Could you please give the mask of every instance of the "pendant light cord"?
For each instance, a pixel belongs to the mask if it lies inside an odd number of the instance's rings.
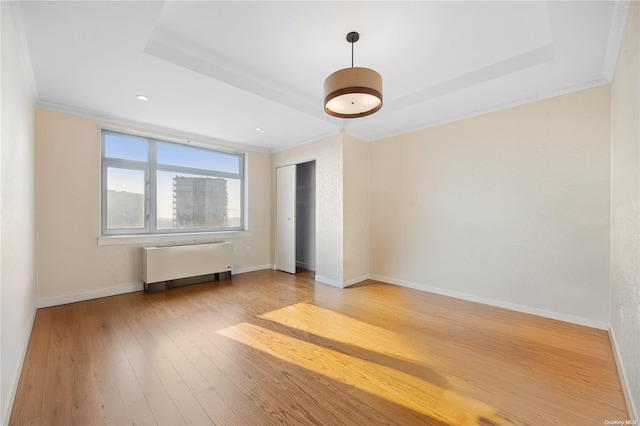
[[[351,45],[352,49],[352,53],[351,58],[352,59],[351,64],[352,69],[354,66],[354,45],[359,39],[359,34],[356,32],[351,32],[347,34],[346,39]]]
[[[351,41],[352,51],[352,59],[351,66],[353,69],[354,65],[354,44],[356,43],[352,42]]]

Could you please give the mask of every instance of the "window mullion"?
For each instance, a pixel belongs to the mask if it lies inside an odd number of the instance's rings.
[[[135,162],[129,162],[117,160],[109,159],[111,158],[103,159],[103,164],[104,168],[117,168],[122,169],[135,170],[146,171],[148,167],[147,163]]]
[[[188,174],[222,178],[238,179],[242,179],[242,173],[233,173],[202,169],[185,167],[183,166],[156,165],[156,170]]]
[[[107,163],[105,159],[105,149],[104,132],[101,136],[101,153],[102,157],[101,172],[101,235],[106,235],[107,233],[107,178]]]
[[[149,192],[148,196],[149,200],[148,206],[149,210],[148,214],[149,220],[149,232],[153,233],[157,232],[157,157],[156,140],[149,140],[149,153],[148,172]]]

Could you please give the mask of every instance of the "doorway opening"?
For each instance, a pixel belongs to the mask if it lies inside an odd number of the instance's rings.
[[[276,168],[276,250],[275,255],[276,269],[295,274],[298,268],[315,272],[316,266],[316,160],[302,163]]]
[[[316,231],[315,215],[316,205],[316,161],[311,161],[296,165],[296,244],[296,267],[312,271],[316,271]]]

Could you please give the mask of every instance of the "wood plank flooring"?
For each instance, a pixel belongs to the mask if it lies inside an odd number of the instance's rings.
[[[10,425],[296,425],[301,424],[334,425],[602,425],[607,420],[626,420],[628,416],[607,333],[602,331],[372,281],[367,281],[343,290],[316,283],[308,271],[292,275],[269,270],[236,275],[231,280],[171,289],[164,293],[148,295],[140,292],[38,310],[10,421]]]

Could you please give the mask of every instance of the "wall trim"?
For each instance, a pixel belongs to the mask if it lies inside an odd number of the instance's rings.
[[[332,279],[324,276],[318,275],[316,273],[315,279],[316,281],[333,286],[334,287],[340,288],[344,288],[343,286],[343,282]]]
[[[612,83],[615,71],[624,33],[625,26],[631,2],[629,1],[615,1],[612,22],[603,69],[603,77]]]
[[[370,278],[370,274],[365,274],[360,276],[359,276],[343,282],[343,287],[347,287],[361,282],[366,280]]]
[[[340,288],[345,288],[349,286],[353,285],[366,280],[370,278],[369,274],[365,274],[358,277],[348,280],[344,281],[340,281],[329,278],[324,276],[318,275],[315,276],[315,280],[319,282]]]
[[[127,284],[115,287],[111,287],[73,294],[38,299],[36,302],[36,308],[44,308],[90,300],[134,292],[144,290],[144,283],[141,281],[135,283]],[[231,274],[237,274],[262,270],[269,269],[273,269],[273,265],[267,264],[241,268],[233,269]]]
[[[483,304],[511,310],[570,323],[603,330],[609,330],[610,325],[608,323],[542,309],[489,298],[427,285],[373,274],[369,274],[369,278],[375,280],[387,283],[415,289]]]
[[[22,73],[26,80],[28,85],[33,104],[35,104],[39,98],[36,82],[35,78],[29,49],[21,11],[21,6],[20,2],[9,2],[10,12],[14,25],[18,53],[22,67]]]
[[[18,388],[19,382],[27,352],[37,311],[37,307],[34,303],[31,319],[31,323],[28,331],[26,340],[24,341],[18,366],[11,381],[9,397],[7,401],[7,406],[2,407],[2,413],[4,413],[1,424],[4,426],[8,426]]]
[[[463,120],[528,104],[543,100],[565,95],[580,91],[598,87],[603,85],[610,84],[610,81],[603,77],[598,79],[583,82],[575,85],[547,91],[537,93],[534,95],[512,100],[503,103],[440,118],[412,127],[404,128],[400,131],[392,131],[378,135],[374,138],[363,135],[357,131],[357,128],[351,129],[347,129],[347,133],[368,142],[377,141],[403,135],[454,122]]]
[[[610,326],[608,332],[619,377],[620,377],[621,384],[630,420],[636,420],[640,419],[638,411],[638,407],[635,406],[633,398],[631,396],[631,389],[629,385],[629,381],[626,375],[618,347],[613,327]]]
[[[320,133],[314,136],[303,139],[292,143],[285,146],[271,149],[269,153],[273,154],[281,152],[300,146],[313,142],[319,141],[339,134],[343,133],[343,129],[338,129]]]
[[[270,149],[253,145],[238,143],[226,140],[169,128],[149,123],[140,122],[97,112],[86,109],[43,100],[38,100],[35,104],[36,108],[69,114],[92,119],[98,121],[102,125],[107,126],[111,125],[124,126],[134,130],[150,132],[158,134],[168,135],[182,140],[197,141],[209,146],[214,146],[237,150],[259,152],[269,154]]]
[[[36,304],[37,308],[44,308],[61,305],[89,300],[106,297],[139,291],[143,291],[143,282],[141,281],[135,283],[114,287],[103,288],[85,292],[53,297],[38,299]]]
[[[320,275],[315,276],[316,281],[339,288],[344,288],[369,279],[433,293],[511,310],[571,323],[608,331],[610,330],[610,324],[603,322],[542,309],[484,297],[456,291],[444,289],[427,285],[374,274],[367,274],[342,282]],[[138,282],[130,284],[94,290],[86,292],[37,299],[35,308],[44,308],[122,294],[143,290],[143,282]],[[253,266],[233,269],[232,274],[238,274],[276,268],[271,264]]]
[[[263,270],[274,269],[274,265],[270,264],[265,264],[263,265],[258,265],[246,267],[238,268],[233,268],[232,271],[232,275],[235,274],[239,274]]]

